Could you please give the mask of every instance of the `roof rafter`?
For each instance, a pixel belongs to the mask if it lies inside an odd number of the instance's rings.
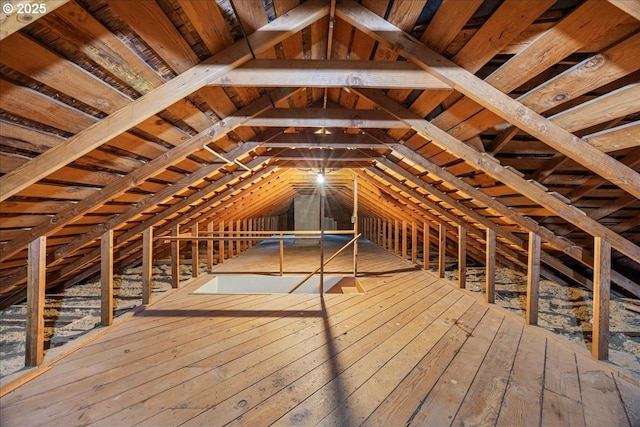
[[[476,76],[430,49],[388,22],[352,0],[340,0],[336,12],[338,16],[378,41],[392,46],[405,56],[477,103],[529,133],[563,154],[605,178],[626,191],[640,198],[640,174],[629,168],[557,125],[551,122]]]
[[[96,123],[0,178],[0,201],[4,200],[101,145],[161,110],[171,105],[252,58],[252,54],[245,41],[241,40],[222,51],[116,111],[101,121]],[[260,52],[273,46],[328,14],[329,7],[322,0],[310,0],[281,17],[262,27],[248,37],[254,52]]]

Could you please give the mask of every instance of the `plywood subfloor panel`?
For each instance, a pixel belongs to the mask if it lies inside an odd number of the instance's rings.
[[[360,245],[359,264],[360,280],[367,294],[289,295],[204,295],[191,293],[212,276],[207,273],[54,364],[48,371],[2,398],[0,405],[0,421],[3,426],[70,425],[120,426],[311,425],[340,426],[461,425],[544,426],[601,425],[606,420],[622,426],[636,425],[639,387],[612,374],[580,352],[499,311],[429,273],[423,271],[365,241]],[[276,274],[278,269],[278,244],[262,244],[213,269],[215,274],[246,273]],[[318,268],[318,247],[289,245],[285,252],[285,272],[299,274]],[[327,273],[349,274],[353,262],[348,250],[327,267]],[[339,248],[344,241],[337,238],[326,245],[328,255]]]

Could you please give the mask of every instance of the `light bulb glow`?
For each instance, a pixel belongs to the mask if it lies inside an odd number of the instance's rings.
[[[325,178],[323,174],[322,173],[318,173],[316,179],[317,183],[319,184],[323,184],[325,180]]]

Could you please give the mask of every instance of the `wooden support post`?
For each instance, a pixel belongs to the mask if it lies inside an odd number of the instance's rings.
[[[25,366],[30,367],[38,366],[42,364],[44,357],[44,306],[46,282],[46,236],[41,236],[29,243],[28,250],[28,263],[27,292],[26,335]]]
[[[358,176],[354,174],[353,189],[354,198],[353,219],[353,226],[354,236],[357,236],[359,231],[358,205]],[[358,240],[356,239],[353,244],[353,278],[357,277],[358,248]]]
[[[439,224],[439,242],[438,265],[438,278],[444,278],[445,272],[445,267],[446,245],[446,229],[444,224]]]
[[[428,224],[425,220],[423,223],[423,270],[429,270],[429,261],[430,255],[429,251],[430,239],[430,229]]]
[[[171,242],[172,256],[172,283],[172,288],[178,288],[179,286],[181,273],[180,260],[180,240],[175,240]],[[179,224],[173,227],[173,236],[179,236],[180,230]]]
[[[143,243],[142,276],[142,304],[150,304],[152,297],[152,277],[153,255],[152,257],[153,249],[153,227],[149,227],[143,231]]]
[[[393,223],[391,219],[389,219],[387,223],[388,230],[387,237],[387,250],[391,252],[393,245]]]
[[[199,241],[197,240],[198,234],[198,225],[197,223],[192,226],[192,237],[197,238],[193,240],[191,245],[192,249],[192,277],[196,279],[199,275]]]
[[[458,227],[458,285],[460,289],[464,289],[466,286],[466,230],[461,224]]]
[[[400,234],[399,221],[396,219],[394,222],[394,254],[399,257],[400,251],[400,243],[399,238],[400,240]]]
[[[407,224],[406,220],[402,220],[402,258],[407,260],[408,256],[407,247],[408,241],[407,228]]]
[[[496,235],[494,230],[490,228],[487,228],[486,233],[486,272],[485,270],[486,280],[485,299],[487,303],[495,303],[495,261],[496,239]]]
[[[225,258],[225,243],[224,239],[219,241],[218,258],[218,262],[223,265]],[[224,224],[224,220],[221,220],[218,226],[219,231],[221,236],[223,235],[225,228]]]
[[[610,282],[611,274],[611,246],[608,241],[600,237],[595,237],[594,244],[594,265],[593,294],[593,322],[592,345],[592,357],[598,360],[608,360],[609,324]]]
[[[228,241],[229,260],[230,259],[234,257],[234,251],[235,249],[234,240],[232,239]],[[230,237],[234,237],[234,227],[235,221],[231,220],[230,219],[228,228],[229,234]]]
[[[412,233],[411,254],[411,261],[413,265],[417,264],[417,245],[418,247],[417,240],[418,240],[417,235],[417,225],[415,221],[412,221]]]
[[[102,234],[101,243],[101,324],[104,326],[110,326],[113,322],[113,230],[109,230]]]
[[[206,244],[207,244],[207,267],[210,271],[213,267],[214,249],[214,244],[216,243],[212,240],[208,240]],[[207,231],[209,236],[212,236],[213,234],[214,229],[214,225],[212,221],[207,224]]]
[[[280,276],[283,276],[284,264],[284,246],[283,233],[280,233],[279,252],[279,258]]]
[[[540,275],[541,245],[541,240],[539,235],[533,232],[529,232],[528,257],[527,297],[525,319],[526,323],[530,325],[537,325],[538,317],[539,281]]]
[[[381,245],[383,249],[387,249],[387,220],[382,220],[382,243]]]
[[[247,236],[248,228],[248,223],[246,219],[245,218],[242,222],[242,231],[243,231],[245,236]],[[249,244],[249,240],[247,239],[246,238],[243,242],[243,250],[245,251],[250,248]]]
[[[253,219],[249,219],[247,223],[247,229],[248,235],[253,235]],[[251,239],[247,241],[248,248],[252,248],[255,244],[256,241]]]
[[[242,232],[242,227],[241,220],[237,220],[236,223],[236,227],[235,232],[236,230],[235,236],[236,234],[237,240],[235,241],[236,247],[236,255],[239,255],[243,250],[243,241],[239,239]]]
[[[376,243],[380,246],[382,246],[382,237],[383,231],[382,221],[380,218],[376,218]]]

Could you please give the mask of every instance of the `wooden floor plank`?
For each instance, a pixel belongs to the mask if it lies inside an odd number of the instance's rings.
[[[570,426],[585,426],[584,410],[581,399],[575,352],[570,351],[557,341],[549,340],[547,344],[547,351],[545,365],[545,374],[543,394],[542,425],[559,426],[563,425]]]
[[[364,240],[359,246],[359,279],[367,293],[363,295],[283,295],[193,295],[193,291],[216,274],[246,273],[247,266],[266,275],[278,272],[278,244],[259,245],[181,287],[57,362],[48,371],[4,396],[0,402],[0,424],[4,427],[32,425],[153,426],[194,425],[344,425],[386,426],[411,425],[498,425],[502,426],[557,425],[640,425],[640,388],[622,378],[611,376],[601,362],[594,361],[547,335],[493,308],[429,272],[425,272]],[[315,269],[319,261],[318,247],[287,247],[285,268],[298,274]],[[350,274],[353,256],[346,253],[331,263],[329,271]],[[327,243],[327,253],[332,253],[346,242],[336,239]]]
[[[607,425],[622,426],[629,426],[629,422],[622,403],[614,380],[612,374],[602,371],[597,364],[581,355],[577,355],[577,363],[580,382],[581,396],[581,400],[584,410],[585,425],[593,427]]]
[[[523,326],[515,323],[506,321],[501,326],[473,382],[470,387],[460,408],[453,421],[453,425],[495,426],[513,365],[520,339],[522,334]]]
[[[366,379],[365,383],[357,385],[357,389],[335,408],[318,424],[327,426],[339,424],[347,413],[352,425],[360,425],[368,418],[371,413],[393,390],[397,385],[419,361],[423,351],[430,350],[451,326],[451,319],[458,319],[475,302],[469,297],[459,299],[445,311],[432,309],[421,318],[419,322],[414,322],[413,328],[416,334],[410,342],[404,346],[401,339],[392,340],[377,347],[375,352],[370,353],[351,369],[343,374]],[[433,322],[425,326],[421,323],[433,317]],[[406,331],[400,331],[407,334],[410,328],[405,327]],[[376,353],[381,353],[376,358]]]
[[[620,394],[622,403],[625,407],[626,412],[630,425],[634,426],[640,426],[640,386],[631,383],[625,379],[620,377],[614,377],[618,391]]]
[[[409,425],[431,426],[436,425],[449,425],[455,416],[466,395],[470,386],[505,317],[490,309],[472,331],[470,336],[461,349],[454,357],[451,363],[432,389],[416,412],[409,421]]]
[[[532,328],[524,328],[518,348],[516,357],[500,411],[496,426],[502,427],[521,426],[540,426],[543,382],[546,347],[546,337]]]
[[[487,311],[487,307],[481,304],[476,303],[463,315],[458,319],[452,318],[453,324],[457,326],[449,328],[447,332],[429,352],[424,355],[420,361],[414,368],[370,415],[363,425],[371,427],[387,425],[405,425],[415,411],[420,405],[423,399],[427,395],[471,333],[472,329],[467,329],[471,325],[475,326]]]

